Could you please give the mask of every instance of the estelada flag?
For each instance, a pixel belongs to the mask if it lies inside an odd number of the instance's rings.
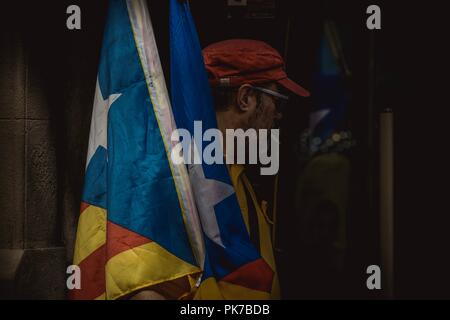
[[[167,91],[149,16],[145,1],[110,0],[106,24],[104,32],[90,132],[85,180],[74,255],[74,264],[81,268],[81,289],[70,290],[71,297],[77,299],[116,299],[143,288],[166,281],[200,273],[198,258],[204,254],[202,235],[187,171],[185,166],[174,166],[170,160],[171,145],[170,135],[175,128]]]
[[[228,170],[225,164],[203,164],[189,165],[189,173],[204,234],[205,248],[205,259],[202,267],[203,273],[200,284],[193,298],[198,299],[262,299],[279,298],[279,291],[272,249],[265,257],[251,242]],[[188,1],[171,0],[170,7],[171,98],[174,117],[178,127],[185,128],[194,136],[194,121],[202,121],[202,133],[217,126],[211,92],[196,30],[190,10]],[[196,146],[198,150],[202,150],[202,146]]]

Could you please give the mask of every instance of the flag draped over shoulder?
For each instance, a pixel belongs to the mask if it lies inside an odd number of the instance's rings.
[[[205,251],[202,280],[195,295],[195,299],[267,299],[272,297],[274,284],[275,266],[270,266],[251,243],[227,169],[224,164],[215,164],[209,165],[204,163],[189,165],[189,173],[204,233]],[[194,136],[194,121],[202,121],[202,133],[211,128],[217,128],[213,102],[196,30],[187,1],[170,0],[170,9],[171,97],[174,117],[178,127],[187,129]],[[203,150],[199,139],[195,144],[198,150]]]
[[[185,166],[175,166],[170,160],[171,145],[170,136],[175,127],[162,69],[145,0],[110,0],[101,53],[92,117],[84,187],[73,262],[81,268],[81,289],[70,291],[72,299],[117,299],[141,288],[198,273],[204,257],[204,243],[188,175]]]

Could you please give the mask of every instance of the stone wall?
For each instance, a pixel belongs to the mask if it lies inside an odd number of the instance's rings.
[[[65,268],[71,263],[83,176],[97,66],[106,7],[106,1],[77,1],[83,8],[83,31],[68,31],[65,25],[67,1],[56,2],[46,1],[35,4],[28,1],[19,1],[2,12],[0,30],[0,298],[51,299],[62,299],[66,297],[65,282]]]

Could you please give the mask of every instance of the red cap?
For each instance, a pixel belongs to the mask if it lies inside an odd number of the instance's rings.
[[[241,39],[233,39],[219,42],[210,45],[203,49],[203,56],[206,68],[208,72],[210,86],[227,86],[232,87],[241,85],[246,83],[253,84],[260,84],[270,82],[276,82],[295,94],[304,97],[309,97],[310,92],[288,78],[284,70],[284,62],[280,54],[273,48],[267,44],[261,41]]]

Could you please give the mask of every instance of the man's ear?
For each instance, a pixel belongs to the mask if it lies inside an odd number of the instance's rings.
[[[256,99],[253,93],[252,87],[248,84],[245,84],[240,86],[237,92],[236,98],[237,100],[237,106],[239,110],[245,112],[252,109],[256,103]]]

